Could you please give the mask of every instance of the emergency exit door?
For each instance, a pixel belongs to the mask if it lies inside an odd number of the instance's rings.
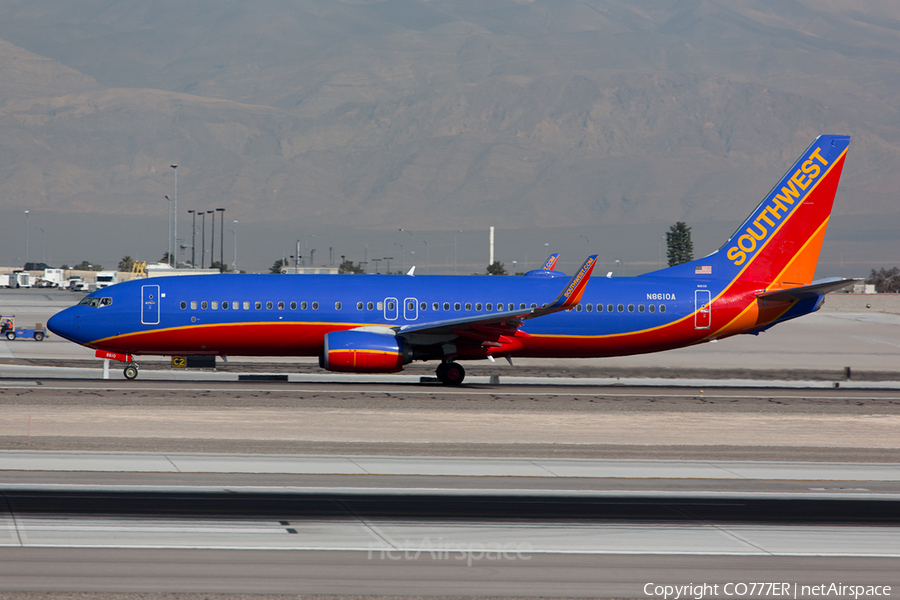
[[[141,323],[147,325],[154,325],[159,324],[160,320],[159,285],[145,285],[141,287],[142,293]]]
[[[711,326],[711,295],[709,290],[703,290],[699,289],[695,291],[695,329],[709,329]]]

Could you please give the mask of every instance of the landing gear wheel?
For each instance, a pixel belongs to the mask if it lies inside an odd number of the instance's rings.
[[[436,370],[436,376],[444,385],[451,386],[457,386],[462,383],[465,377],[465,370],[461,365],[455,362],[448,363],[442,363]]]
[[[6,333],[6,338],[11,341],[15,340],[16,339],[16,335],[15,332],[11,331]]]
[[[124,369],[124,377],[129,380],[134,380],[138,374],[138,370],[137,366],[133,364],[128,364]]]
[[[44,333],[42,332],[35,332],[34,337],[35,341],[42,341],[44,338]]]

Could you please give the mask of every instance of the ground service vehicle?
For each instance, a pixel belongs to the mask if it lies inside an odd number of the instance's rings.
[[[11,341],[21,338],[26,339],[33,339],[36,341],[43,341],[47,334],[41,324],[37,324],[34,328],[18,327],[15,324],[15,315],[0,316],[0,335],[4,336]]]
[[[591,256],[568,283],[554,271],[543,269],[516,276],[310,275],[306,276],[222,274],[129,281],[89,294],[77,305],[54,315],[47,324],[53,333],[101,352],[119,355],[128,365],[129,378],[137,374],[132,356],[146,354],[185,356],[319,356],[320,366],[331,371],[383,373],[399,371],[412,360],[437,361],[437,379],[448,385],[459,385],[466,374],[459,361],[519,357],[608,357],[668,350],[743,334],[757,334],[775,325],[819,310],[826,293],[846,286],[854,280],[835,279],[812,281],[850,140],[849,136],[819,136],[720,249],[701,259],[634,277],[591,277],[597,256]]]
[[[97,282],[96,286],[98,290],[109,286],[118,283],[118,271],[100,271],[97,275]]]

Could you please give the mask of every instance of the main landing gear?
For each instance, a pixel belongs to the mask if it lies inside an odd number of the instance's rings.
[[[455,362],[440,363],[436,370],[436,376],[442,384],[449,386],[457,386],[461,384],[465,377],[465,370],[461,365]]]
[[[134,380],[138,375],[138,365],[133,362],[127,364],[124,369],[123,373],[125,378],[129,380]]]

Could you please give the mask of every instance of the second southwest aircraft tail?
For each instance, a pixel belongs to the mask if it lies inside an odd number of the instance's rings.
[[[831,212],[850,138],[844,135],[821,135],[814,141],[721,248],[709,256],[646,275],[680,277],[711,276],[729,285],[745,283],[771,290],[786,289],[809,285],[813,279],[822,243]]]

